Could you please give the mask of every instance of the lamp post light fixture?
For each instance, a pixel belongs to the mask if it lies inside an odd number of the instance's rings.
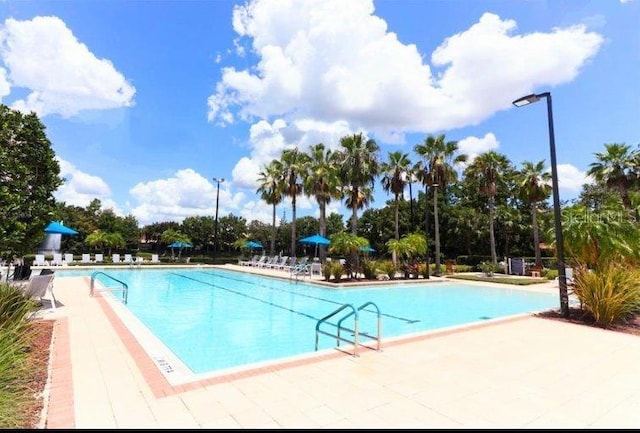
[[[568,296],[566,280],[566,272],[564,258],[564,251],[561,215],[558,182],[553,119],[552,108],[552,98],[550,92],[539,93],[525,96],[513,101],[513,105],[520,107],[539,101],[542,97],[547,99],[547,110],[550,150],[551,160],[552,184],[554,217],[558,270],[559,292],[561,311],[564,317],[569,317],[569,313]]]
[[[226,180],[223,178],[213,178],[213,181],[217,183],[216,204],[215,218],[214,231],[214,258],[217,253],[218,249],[218,221],[219,189],[220,183],[224,182]]]

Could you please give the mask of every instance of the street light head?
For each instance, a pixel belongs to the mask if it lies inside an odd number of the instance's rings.
[[[540,99],[540,95],[532,94],[525,96],[513,101],[513,105],[517,107],[519,107],[531,104],[536,102]]]
[[[213,178],[214,181],[218,183],[222,183],[226,180],[223,178]]]

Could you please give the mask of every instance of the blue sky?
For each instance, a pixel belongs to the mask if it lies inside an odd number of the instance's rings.
[[[219,212],[270,222],[271,209],[255,195],[257,171],[286,148],[296,146],[303,150],[319,142],[336,149],[341,136],[362,131],[379,143],[382,157],[397,149],[413,155],[413,146],[430,134],[445,134],[448,140],[457,140],[462,151],[471,155],[492,149],[503,153],[518,167],[525,161],[550,160],[545,101],[518,109],[511,102],[523,95],[548,91],[552,93],[561,200],[576,198],[595,153],[604,150],[604,143],[640,144],[640,0],[495,1],[467,0],[434,1],[304,0],[225,1],[168,0],[0,1],[0,96],[2,103],[20,110],[38,112],[59,160],[66,183],[54,195],[70,205],[86,206],[94,197],[121,215],[134,215],[141,225],[215,213],[216,178],[226,179],[220,186]],[[303,197],[298,200],[298,215],[318,215],[314,201]],[[373,207],[383,206],[388,197],[378,184]],[[277,209],[290,220],[291,208],[286,202]],[[330,209],[349,215],[340,202],[333,202]]]

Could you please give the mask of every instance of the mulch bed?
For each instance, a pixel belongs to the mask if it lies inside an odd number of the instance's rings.
[[[25,407],[23,411],[24,417],[24,424],[21,428],[30,429],[34,429],[39,427],[40,418],[44,403],[43,398],[43,394],[48,378],[48,368],[50,353],[50,346],[53,333],[54,320],[39,320],[32,322],[36,333],[29,347],[29,362],[31,363],[30,370],[32,373],[28,386],[34,392],[34,398],[31,404]]]
[[[593,319],[587,315],[584,311],[577,308],[569,308],[569,318],[565,318],[559,310],[552,310],[536,314],[536,316],[554,320],[564,321],[565,322],[588,326],[609,330],[614,332],[618,332],[640,336],[640,316],[635,316],[627,320],[626,322],[617,324],[607,327],[603,327],[595,323]]]

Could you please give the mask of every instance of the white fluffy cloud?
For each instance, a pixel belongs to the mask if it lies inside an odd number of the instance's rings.
[[[9,18],[0,27],[0,56],[4,69],[0,68],[0,98],[10,95],[6,88],[23,88],[30,92],[26,98],[15,100],[11,107],[25,112],[34,111],[41,116],[56,114],[66,117],[76,115],[80,110],[107,109],[133,105],[135,90],[109,60],[96,57],[86,45],[77,40],[71,31],[61,19],[51,16],[39,16],[25,22]]]
[[[249,145],[251,149],[250,156],[242,158],[235,166],[232,173],[234,185],[255,191],[259,186],[257,182],[258,174],[267,163],[280,156],[282,151],[287,148],[297,147],[305,152],[309,146],[322,142],[329,148],[336,148],[342,136],[352,133],[347,123],[342,121],[330,123],[306,119],[296,120],[288,124],[282,119],[277,119],[272,123],[262,120],[252,125],[250,129]]]
[[[571,195],[572,197],[581,191],[582,185],[591,183],[594,181],[587,174],[570,164],[557,164],[558,184],[560,191],[561,199],[566,199],[562,197],[563,193]]]
[[[217,186],[208,179],[191,169],[178,170],[171,178],[154,180],[146,183],[139,183],[130,189],[130,193],[138,203],[131,209],[131,214],[135,216],[140,224],[144,225],[160,221],[174,221],[181,222],[186,216],[215,216]],[[244,193],[232,193],[228,182],[220,183],[218,206],[218,216],[223,216],[242,208],[247,201]]]
[[[57,159],[61,168],[60,176],[65,179],[65,183],[56,190],[54,196],[58,201],[62,201],[69,205],[84,207],[88,206],[92,200],[99,199],[103,209],[112,209],[117,215],[122,215],[122,211],[110,197],[111,191],[106,182],[98,176],[91,175],[83,172],[69,162],[58,157]]]
[[[471,163],[476,156],[485,152],[498,149],[499,145],[499,142],[493,133],[488,133],[483,137],[479,137],[471,136],[458,141],[458,148],[460,153],[468,155],[468,159],[467,164]]]
[[[209,120],[216,122],[231,122],[239,118],[244,120],[277,118],[294,119],[308,118],[329,124],[339,121],[347,122],[353,129],[364,129],[385,140],[401,141],[405,132],[431,132],[476,124],[491,116],[497,111],[509,108],[514,95],[531,93],[540,85],[555,85],[573,80],[583,65],[596,54],[603,40],[599,34],[588,32],[582,24],[543,33],[515,34],[516,23],[487,12],[468,29],[446,39],[431,55],[432,66],[425,62],[414,44],[402,44],[382,19],[375,16],[372,0],[352,0],[348,2],[337,0],[261,0],[234,8],[234,30],[242,37],[252,40],[251,48],[260,59],[255,68],[240,70],[230,67],[223,68],[221,80],[209,100]]]

